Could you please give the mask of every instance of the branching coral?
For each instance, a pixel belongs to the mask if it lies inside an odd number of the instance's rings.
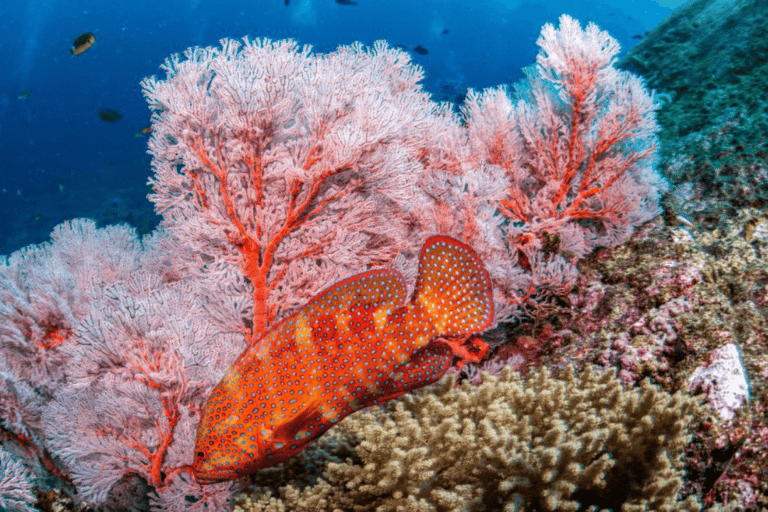
[[[317,484],[302,489],[288,484],[272,497],[270,489],[261,488],[257,494],[241,501],[238,510],[265,512],[314,510],[435,512],[439,511],[526,510],[701,510],[694,497],[678,502],[682,472],[681,455],[689,440],[688,427],[701,410],[694,400],[682,394],[670,395],[645,382],[637,389],[624,389],[613,373],[568,370],[553,378],[543,368],[526,380],[507,369],[497,378],[486,375],[479,387],[465,383],[457,388],[450,376],[424,390],[391,403],[386,409],[358,413],[340,424],[340,435],[354,434],[360,440],[355,450],[360,460],[329,464]]]

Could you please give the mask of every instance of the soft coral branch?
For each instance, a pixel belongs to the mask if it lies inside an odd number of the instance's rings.
[[[417,157],[430,142],[431,102],[416,83],[422,76],[404,53],[379,43],[369,52],[359,45],[343,47],[328,56],[315,56],[290,41],[246,40],[244,44],[226,39],[221,50],[192,52],[187,60],[173,59],[166,64],[168,80],[145,79],[145,93],[156,110],[150,144],[156,174],[153,198],[166,218],[164,224],[185,244],[191,259],[196,254],[213,261],[209,268],[223,268],[235,262],[252,287],[253,305],[249,339],[253,341],[291,307],[282,297],[291,293],[298,303],[331,281],[374,262],[391,262],[397,253],[417,253],[420,238],[410,236],[419,202],[405,199],[414,195],[412,186],[424,171]],[[302,254],[316,259],[324,277],[307,283],[293,269],[302,266]],[[348,231],[357,232],[357,251],[349,251],[339,246]],[[198,199],[196,203],[180,200],[190,191]],[[347,259],[327,258],[329,253],[343,254]],[[357,204],[370,204],[365,210]]]
[[[656,215],[658,198],[667,185],[652,168],[656,146],[655,105],[639,78],[613,68],[618,43],[592,24],[583,30],[575,20],[563,15],[558,29],[546,25],[538,42],[541,48],[536,74],[531,72],[516,101],[497,89],[470,94],[464,112],[474,146],[485,150],[474,154],[480,164],[499,166],[508,179],[507,195],[498,201],[499,212],[509,218],[511,245],[524,253],[527,259],[546,245],[558,252],[546,239],[555,236],[577,256],[583,256],[597,246],[618,244],[627,234],[626,225],[636,226]],[[499,126],[509,126],[509,133],[504,136],[497,131]]]

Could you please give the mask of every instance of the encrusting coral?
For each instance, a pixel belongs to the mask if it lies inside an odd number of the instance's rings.
[[[354,456],[341,463],[329,462],[317,482],[309,486],[284,466],[282,477],[261,482],[255,494],[239,498],[236,512],[321,511],[433,512],[441,511],[604,510],[641,511],[701,510],[701,504],[692,496],[680,502],[683,452],[690,438],[688,427],[703,413],[696,400],[681,393],[670,395],[645,381],[636,389],[624,389],[613,372],[602,372],[587,368],[577,373],[570,367],[553,378],[543,368],[526,379],[506,368],[498,378],[483,373],[483,383],[476,387],[465,382],[457,388],[451,375],[427,388],[389,403],[386,408],[358,412],[341,423],[338,430],[318,441],[316,454],[323,459],[336,449],[349,451],[349,443],[356,443]]]

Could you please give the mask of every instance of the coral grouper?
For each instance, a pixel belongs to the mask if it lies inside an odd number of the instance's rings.
[[[277,324],[256,343],[243,352],[214,390],[205,406],[197,434],[193,471],[198,482],[206,484],[237,478],[290,458],[339,421],[356,410],[392,399],[406,392],[433,382],[443,375],[457,356],[461,363],[481,360],[488,348],[483,342],[468,337],[489,327],[493,317],[493,303],[490,279],[481,261],[470,247],[447,236],[436,236],[427,240],[421,251],[419,271],[413,297],[406,304],[403,276],[394,270],[371,270],[337,283],[315,297],[294,314]]]

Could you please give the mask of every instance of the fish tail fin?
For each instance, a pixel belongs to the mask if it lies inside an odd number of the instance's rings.
[[[419,271],[413,301],[425,311],[434,325],[437,336],[444,337],[464,337],[487,329],[492,323],[494,311],[491,280],[482,262],[471,247],[451,237],[441,235],[428,238],[421,251]]]

